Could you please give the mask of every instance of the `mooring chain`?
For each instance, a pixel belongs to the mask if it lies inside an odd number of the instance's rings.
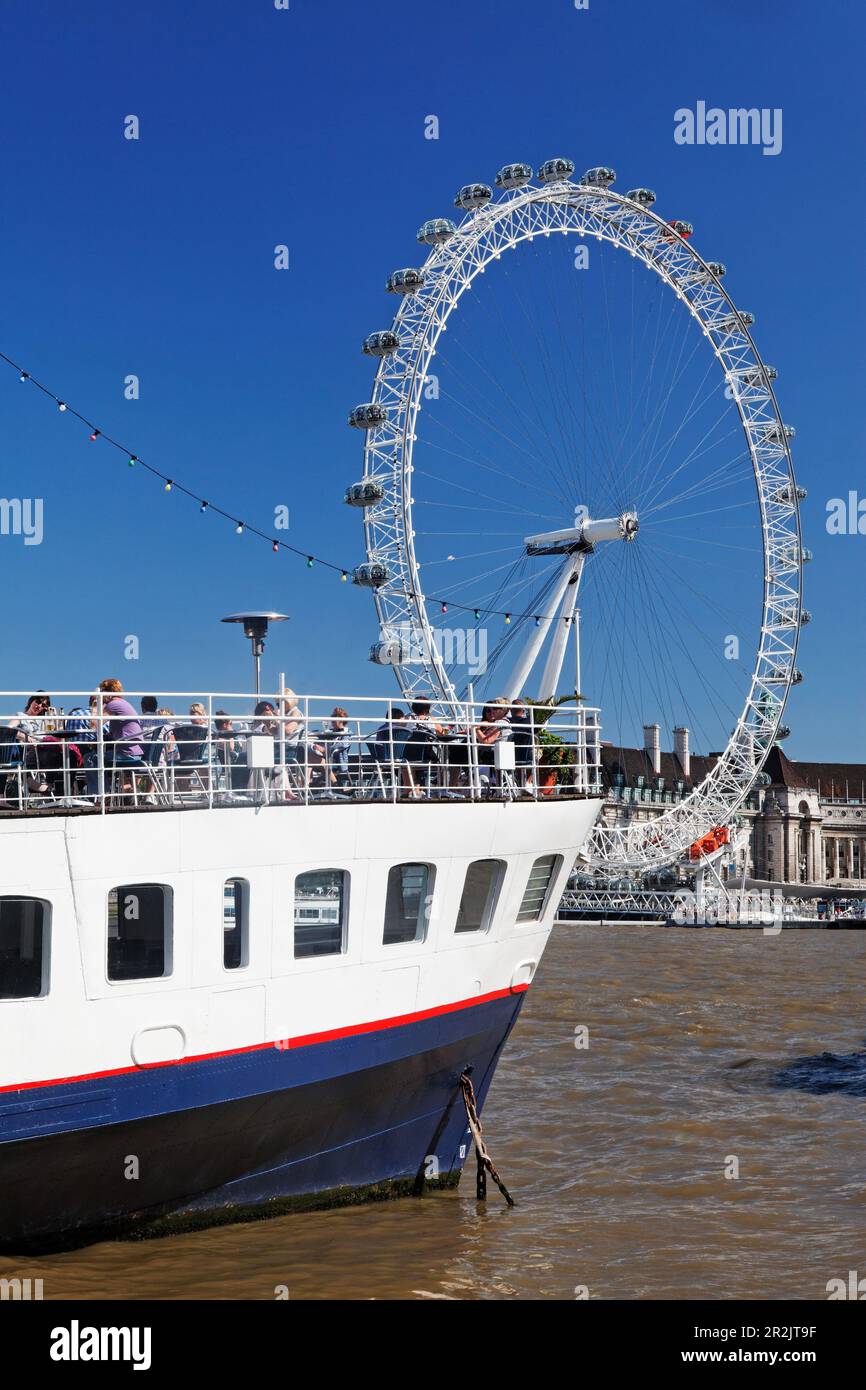
[[[460,1077],[460,1084],[465,1106],[468,1124],[474,1140],[477,1164],[476,1187],[477,1200],[486,1200],[487,1188],[486,1176],[488,1172],[499,1189],[509,1207],[513,1207],[515,1203],[504,1183],[500,1177],[488,1153],[482,1134],[482,1127],[477,1111],[476,1099],[473,1084],[467,1072],[463,1072]]]

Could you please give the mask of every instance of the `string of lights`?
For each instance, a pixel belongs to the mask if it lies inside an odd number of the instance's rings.
[[[61,397],[5,353],[0,350],[0,360],[17,373],[20,381],[34,387],[56,406],[59,411],[76,419],[88,430],[90,442],[108,444],[126,458],[128,467],[141,469],[160,481],[166,493],[177,492],[197,503],[200,512],[217,515],[233,525],[236,535],[248,534],[269,544],[275,554],[285,551],[304,560],[308,569],[319,566],[339,575],[341,582],[348,582],[352,567],[344,567],[309,551],[299,548],[271,535],[203,497],[178,479],[171,477],[130,449]],[[507,626],[515,619],[533,619],[537,627],[543,621],[562,621],[568,626],[573,620],[569,617],[550,619],[543,615],[527,612],[518,613],[429,596],[430,602],[438,605],[443,616],[450,609],[473,613],[475,621],[480,621],[484,616],[501,617]],[[411,592],[408,597],[413,599],[418,596]]]

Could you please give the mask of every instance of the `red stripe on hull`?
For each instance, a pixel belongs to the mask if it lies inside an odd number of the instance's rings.
[[[273,1048],[291,1050],[358,1035],[402,1026],[476,1006],[528,990],[529,984],[520,984],[510,988],[493,991],[483,995],[407,1014],[296,1037],[190,1056],[170,1061],[149,1063],[44,1080],[0,1086],[0,1094],[82,1082],[143,1071],[184,1065]]]

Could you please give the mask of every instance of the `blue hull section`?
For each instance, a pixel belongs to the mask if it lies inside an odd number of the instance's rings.
[[[275,1046],[0,1095],[0,1249],[53,1248],[168,1217],[195,1223],[236,1217],[270,1204],[276,1211],[293,1199],[349,1200],[361,1190],[392,1183],[419,1184],[433,1175],[454,1182],[471,1147],[458,1083],[461,1072],[470,1066],[478,1098],[483,1103],[500,1051],[524,1001],[522,991],[395,1025],[283,1049]]]

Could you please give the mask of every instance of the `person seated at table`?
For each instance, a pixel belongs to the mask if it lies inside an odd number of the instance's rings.
[[[23,711],[8,721],[8,727],[21,730],[32,739],[38,739],[45,736],[48,713],[51,708],[51,697],[43,690],[28,698]]]
[[[83,762],[85,790],[88,795],[94,796],[98,794],[98,698],[94,695],[89,698],[88,708],[80,707],[73,707],[65,717],[64,730],[67,737],[80,750]]]
[[[102,713],[108,717],[108,742],[105,749],[107,765],[122,768],[140,766],[144,751],[142,730],[138,715],[131,704],[123,696],[123,686],[117,678],[108,678],[100,682],[98,689],[101,693]],[[121,791],[132,790],[131,774],[124,776]]]
[[[406,762],[406,747],[415,723],[401,708],[393,708],[385,715],[385,721],[371,734],[367,745],[370,754],[377,763],[389,765],[393,776],[396,763]],[[405,776],[401,776],[401,781],[406,785]]]
[[[295,799],[286,765],[300,763],[305,749],[299,746],[300,734],[304,724],[294,703],[295,695],[290,691],[284,705],[285,714],[290,717],[284,718],[283,727],[286,732],[281,743],[281,727],[275,704],[268,700],[259,701],[255,707],[251,734],[270,736],[274,742],[274,766],[273,781],[277,789],[289,799]]]
[[[323,748],[331,785],[346,786],[349,780],[349,753],[354,740],[348,727],[349,721],[348,711],[338,706],[333,709],[331,716],[318,736],[319,743]]]
[[[46,717],[37,713],[43,701],[45,709],[50,709],[50,697],[41,692],[37,697],[31,697],[21,718],[23,724],[32,726],[28,732],[17,723],[16,732],[23,741],[22,763],[27,772],[27,787],[30,794],[58,796],[71,794],[73,789],[72,776],[78,773],[84,763],[83,751],[78,747],[79,739],[85,747],[88,738],[83,728],[91,723],[89,712],[82,709],[75,712],[82,716],[81,722],[67,718],[61,720],[50,733],[46,726]],[[90,728],[90,738],[96,739],[95,729]]]
[[[165,750],[165,759],[167,763],[174,763],[179,759],[174,734],[174,729],[177,719],[174,711],[167,707],[160,707],[156,712],[157,726],[162,728],[162,739]]]
[[[535,733],[532,712],[521,696],[513,701],[508,717],[511,734],[515,747],[515,764],[520,784],[528,791],[533,790],[533,770],[535,759]]]
[[[189,722],[175,726],[172,731],[176,747],[176,762],[181,765],[204,765],[211,761],[211,754],[208,719],[205,707],[201,702],[193,702],[189,709]]]
[[[142,728],[145,732],[162,727],[163,722],[159,715],[157,698],[153,696],[142,696],[140,702],[141,714],[140,723]]]
[[[303,713],[297,702],[297,696],[290,688],[283,691],[282,719],[284,734],[285,760],[287,764],[296,763],[304,766],[304,778],[306,786],[325,780],[325,748],[320,738],[305,738],[305,721]]]
[[[431,777],[430,768],[442,766],[440,741],[450,736],[450,730],[436,721],[432,715],[432,701],[425,697],[421,697],[411,702],[412,728],[404,749],[406,760],[403,770],[403,782],[413,795],[421,795],[416,786],[416,777],[422,779]]]
[[[46,734],[40,738],[30,740],[25,746],[23,760],[24,766],[28,771],[28,791],[40,795],[59,796],[72,788],[64,786],[64,777],[71,773],[77,773],[83,763],[83,757],[78,747],[72,743],[64,744],[64,740],[53,734]]]
[[[249,770],[246,765],[245,752],[246,736],[242,736],[235,730],[233,718],[223,710],[216,710],[214,718],[214,745],[216,762],[222,768],[225,785],[228,790],[241,790],[247,787],[249,782]]]
[[[305,724],[302,711],[297,703],[297,697],[294,691],[290,689],[286,689],[283,694],[282,716],[283,744],[286,762],[298,762],[303,749],[303,744]]]
[[[499,697],[483,707],[480,720],[475,729],[475,739],[478,746],[477,755],[479,765],[492,766],[494,762],[493,746],[503,737],[508,738],[510,734],[507,716],[507,703],[504,697]]]
[[[23,764],[24,749],[27,742],[27,735],[23,730],[7,727],[0,727],[0,796],[9,797],[17,793],[18,785],[15,773]]]

